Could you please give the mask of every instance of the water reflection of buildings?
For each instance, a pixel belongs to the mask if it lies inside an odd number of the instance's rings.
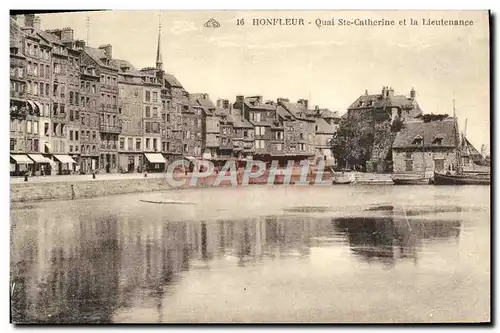
[[[416,261],[422,241],[427,240],[435,240],[439,241],[449,238],[458,239],[461,227],[461,222],[457,220],[440,220],[420,219],[414,216],[409,217],[390,211],[388,215],[383,217],[361,217],[341,218],[335,219],[333,223],[338,233],[346,233],[349,242],[349,246],[353,254],[368,261],[377,260],[389,263],[394,263],[398,259],[412,259]]]
[[[356,256],[371,260],[395,260],[399,258],[416,258],[419,244],[422,239],[458,237],[460,230],[460,221],[418,221],[414,215],[409,223],[396,216],[382,218],[342,219],[319,218],[308,215],[282,215],[254,218],[237,221],[226,220],[214,221],[167,221],[162,217],[147,218],[129,215],[111,216],[101,212],[68,212],[64,215],[40,214],[34,209],[15,218],[11,250],[11,277],[16,286],[13,292],[12,312],[14,322],[70,322],[74,323],[111,322],[118,308],[138,308],[154,311],[155,321],[163,321],[163,305],[175,288],[185,271],[220,264],[219,259],[235,259],[223,262],[242,266],[257,264],[263,260],[278,260],[290,258],[308,258],[311,247],[328,246],[342,246],[346,239],[351,250]],[[19,228],[24,219],[29,220],[36,228]]]

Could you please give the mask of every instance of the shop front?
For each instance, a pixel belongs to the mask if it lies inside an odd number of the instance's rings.
[[[149,172],[161,172],[165,171],[166,161],[162,154],[158,153],[145,153],[144,156],[145,156],[146,164],[146,170]]]
[[[53,155],[54,160],[56,163],[57,174],[60,175],[70,175],[73,168],[73,166],[76,162],[72,159],[72,157],[68,155],[64,155],[60,154],[62,155]]]
[[[31,170],[31,175],[36,176],[40,176],[51,175],[52,171],[52,170],[56,169],[54,168],[55,164],[53,161],[46,157],[41,154],[28,154],[29,158],[34,161],[34,164]]]
[[[13,176],[23,176],[27,173],[25,172],[30,172],[34,163],[26,154],[11,154],[10,157],[10,175]]]

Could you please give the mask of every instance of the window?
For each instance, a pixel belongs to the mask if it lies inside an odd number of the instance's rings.
[[[278,151],[282,151],[283,149],[283,144],[279,143],[280,144],[276,144],[276,150]]]
[[[27,133],[32,133],[32,124],[31,120],[28,120],[27,123]]]
[[[85,92],[86,90],[86,92],[90,92],[90,82],[87,81],[86,84]]]
[[[145,109],[145,116],[146,118],[150,118],[151,117],[150,110],[150,106],[146,106]]]
[[[125,149],[125,138],[120,138],[120,149]]]
[[[94,84],[92,84],[91,92],[94,94],[96,93],[96,85]]]
[[[153,92],[152,95],[152,100],[153,102],[157,102],[158,100],[158,94],[157,92]]]
[[[160,131],[160,123],[156,122],[152,123],[152,132],[155,133],[159,133]]]
[[[105,82],[105,77],[106,76],[102,75],[100,77],[100,83],[104,84]]]
[[[435,145],[442,145],[443,138],[441,137],[436,137],[433,141],[432,143]]]
[[[49,89],[49,84],[47,84],[49,83],[45,84],[45,95],[48,96],[49,96],[49,92],[50,88]]]
[[[265,149],[265,140],[255,140],[255,145],[257,149]]]
[[[256,129],[256,135],[263,135],[261,136],[265,135],[265,127],[260,127],[258,126],[254,129]]]
[[[283,132],[281,131],[279,131],[275,133],[275,136],[276,140],[283,140]],[[246,135],[247,131],[243,132],[245,133],[245,137],[248,136]]]
[[[43,83],[39,83],[39,89],[40,95],[44,95],[44,85]]]
[[[150,139],[148,138],[146,138],[145,148],[148,149],[150,149]]]
[[[71,129],[69,132],[69,140],[72,141],[73,141],[73,132]]]
[[[49,125],[48,123],[44,123],[44,132],[45,136],[49,136]]]
[[[434,165],[435,171],[440,171],[444,170],[444,159],[435,159],[434,161]]]
[[[151,100],[151,92],[149,91],[145,91],[145,100],[146,102],[150,102]]]
[[[405,163],[405,171],[413,171],[413,161],[411,160],[406,160]]]
[[[157,107],[153,107],[153,117],[156,117],[154,118],[158,117],[158,108]]]
[[[10,141],[10,149],[11,151],[15,151],[16,141],[18,141],[14,138],[11,138]]]
[[[170,114],[166,114],[166,121],[169,122],[170,122]]]
[[[145,126],[146,124],[145,129],[146,133],[151,133],[151,124],[150,122],[146,122]]]
[[[37,121],[33,121],[33,132],[34,134],[38,134],[39,130],[39,122]]]
[[[40,64],[40,77],[45,77],[45,73],[44,72],[45,66],[42,64]]]
[[[306,149],[306,145],[304,143],[300,143],[299,146],[299,150],[301,151],[305,151]]]
[[[10,122],[10,131],[15,132],[16,128],[16,124],[15,120],[11,119]]]
[[[136,150],[141,150],[141,139],[136,139]]]
[[[128,146],[128,149],[131,150],[133,149],[133,140],[132,138],[128,138],[127,142]]]
[[[79,137],[79,132],[77,131],[75,131],[74,134],[75,141],[78,141],[79,140],[78,135]]]
[[[410,152],[406,152],[405,155],[406,160],[407,159],[411,159],[412,157],[412,153]]]

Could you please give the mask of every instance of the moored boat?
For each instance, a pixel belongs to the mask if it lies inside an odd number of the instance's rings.
[[[453,175],[449,174],[441,174],[434,171],[434,184],[437,185],[490,185],[491,181],[489,174],[457,174]]]
[[[351,183],[353,179],[353,175],[350,173],[343,173],[345,172],[340,173],[336,173],[334,172],[332,176],[332,184],[335,185],[345,184],[349,184]]]
[[[432,182],[430,178],[422,177],[405,177],[391,176],[392,180],[395,185],[428,185]]]

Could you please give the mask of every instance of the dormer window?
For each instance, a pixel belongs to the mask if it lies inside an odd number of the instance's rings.
[[[443,139],[443,135],[438,134],[438,135],[435,136],[432,142],[433,145],[442,145]]]
[[[422,136],[419,135],[415,137],[413,141],[413,144],[416,145],[421,145],[423,144],[423,140]]]

